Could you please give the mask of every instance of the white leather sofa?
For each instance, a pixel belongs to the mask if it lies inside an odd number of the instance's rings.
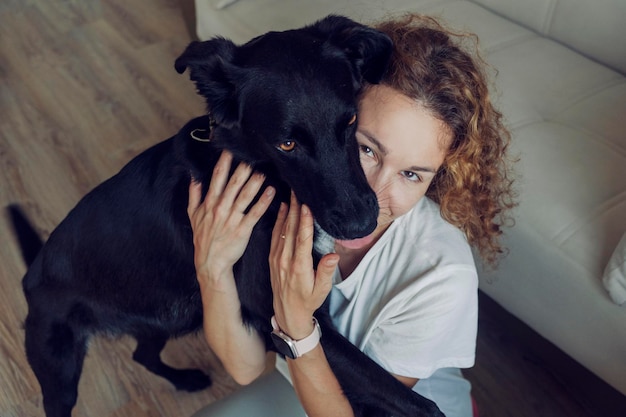
[[[620,392],[626,395],[626,236],[626,171],[626,0],[234,0],[195,0],[198,37],[203,40],[219,34],[240,43],[267,31],[299,27],[331,13],[343,14],[365,23],[389,14],[414,11],[441,17],[452,27],[477,33],[487,61],[497,69],[495,100],[505,115],[513,136],[512,150],[521,158],[517,166],[520,204],[515,213],[516,223],[504,239],[511,252],[495,272],[482,272],[480,288],[500,305]]]

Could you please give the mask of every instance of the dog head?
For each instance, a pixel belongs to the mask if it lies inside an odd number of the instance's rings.
[[[181,74],[187,67],[199,93],[205,98],[214,123],[211,139],[217,146],[230,150],[235,157],[263,170],[273,172],[293,190],[299,200],[310,207],[318,224],[334,238],[351,239],[365,236],[374,230],[378,213],[377,199],[367,182],[359,161],[358,147],[355,139],[357,100],[363,82],[377,83],[385,71],[392,45],[387,35],[343,17],[329,16],[307,27],[283,32],[270,32],[239,46],[223,38],[191,43],[174,65]]]

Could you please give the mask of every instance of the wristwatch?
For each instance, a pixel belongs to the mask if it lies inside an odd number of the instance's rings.
[[[281,331],[274,316],[272,316],[271,321],[273,330],[271,336],[273,342],[278,352],[286,357],[293,359],[297,359],[308,352],[314,349],[318,344],[321,337],[321,329],[317,320],[314,316],[313,318],[314,330],[310,335],[300,340],[294,340],[289,336]]]

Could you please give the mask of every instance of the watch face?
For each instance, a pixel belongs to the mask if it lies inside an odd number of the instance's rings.
[[[288,341],[287,341],[275,333],[271,332],[271,337],[278,352],[284,356],[292,359],[296,359],[296,355]]]

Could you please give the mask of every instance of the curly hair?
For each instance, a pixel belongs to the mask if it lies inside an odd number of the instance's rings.
[[[445,159],[429,188],[426,195],[439,204],[443,218],[463,231],[470,244],[476,249],[485,263],[494,266],[505,251],[500,242],[503,227],[513,223],[508,210],[516,205],[507,151],[510,140],[510,134],[503,124],[502,115],[493,105],[490,99],[485,63],[478,53],[478,41],[476,35],[455,33],[446,29],[436,19],[416,14],[409,14],[372,25],[377,29],[387,34],[393,41],[394,47],[389,67],[380,83],[398,91],[420,103],[437,118],[443,121],[452,133],[452,139]]]

